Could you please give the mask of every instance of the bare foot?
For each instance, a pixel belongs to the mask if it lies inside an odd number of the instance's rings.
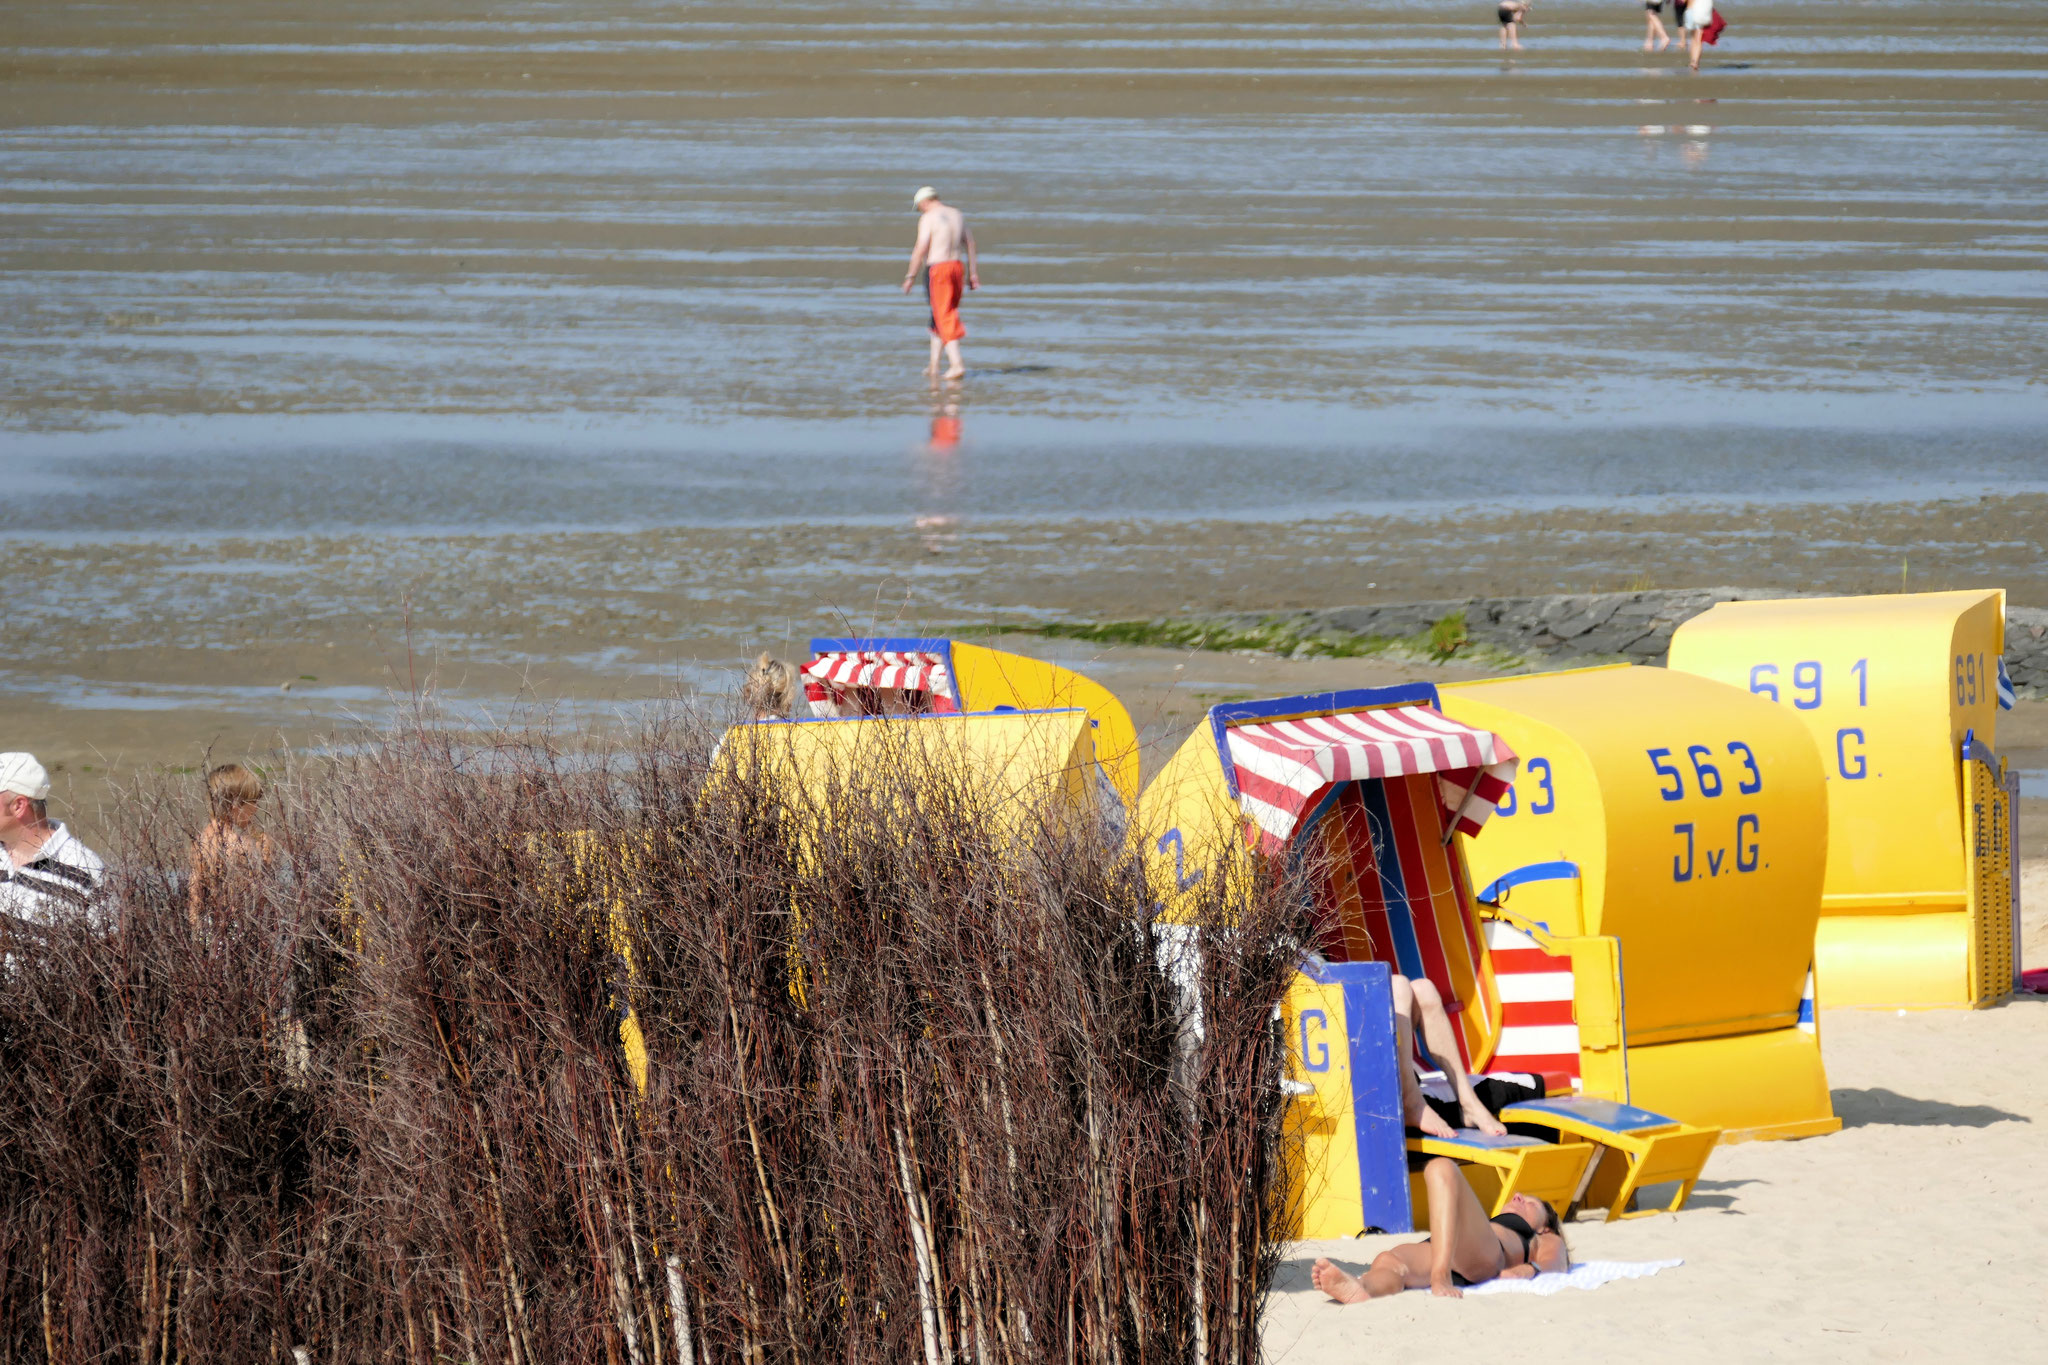
[[[965,365],[961,364],[948,369],[945,373],[944,378],[951,380],[956,380],[964,376],[967,371]]]
[[[1425,1135],[1443,1138],[1454,1138],[1457,1132],[1430,1106],[1424,1105],[1414,1123]]]
[[[1461,1299],[1463,1295],[1462,1289],[1454,1284],[1448,1272],[1439,1275],[1432,1271],[1430,1287],[1432,1296]]]
[[[1502,1122],[1475,1101],[1461,1103],[1461,1112],[1468,1125],[1490,1136],[1504,1136],[1507,1130]]]
[[[1350,1304],[1364,1301],[1368,1296],[1359,1278],[1341,1270],[1326,1258],[1319,1258],[1312,1268],[1311,1277],[1315,1287],[1340,1304]]]

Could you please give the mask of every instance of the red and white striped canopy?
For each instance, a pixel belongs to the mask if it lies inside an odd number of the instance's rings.
[[[957,703],[942,655],[930,653],[873,650],[821,653],[813,657],[801,670],[806,680],[806,693],[814,715],[829,716],[844,714],[842,703],[848,691],[858,688],[888,688],[932,693],[934,711],[957,710]]]
[[[1332,787],[1354,781],[1417,774],[1437,774],[1441,809],[1461,833],[1476,834],[1514,779],[1517,757],[1499,735],[1455,722],[1428,705],[1419,704],[1233,726],[1224,732],[1243,810],[1262,831],[1261,847],[1272,853],[1284,847],[1302,817]]]

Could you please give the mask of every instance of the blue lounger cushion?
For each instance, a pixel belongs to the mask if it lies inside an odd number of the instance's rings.
[[[1475,1129],[1458,1129],[1451,1138],[1426,1136],[1424,1140],[1440,1143],[1448,1143],[1480,1150],[1507,1150],[1525,1147],[1545,1147],[1553,1145],[1539,1139],[1510,1133],[1497,1136],[1487,1135]]]
[[[1588,1127],[1616,1133],[1627,1133],[1650,1129],[1678,1127],[1678,1120],[1617,1101],[1592,1097],[1560,1096],[1516,1102],[1507,1108],[1515,1110],[1517,1121],[1527,1121],[1541,1115],[1570,1119]]]

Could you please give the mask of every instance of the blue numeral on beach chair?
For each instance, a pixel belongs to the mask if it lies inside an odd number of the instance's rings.
[[[1689,1126],[1669,1117],[1610,1100],[1579,1096],[1561,1096],[1511,1104],[1500,1111],[1504,1121],[1544,1125],[1597,1145],[1597,1151],[1590,1177],[1574,1204],[1608,1208],[1607,1221],[1663,1211],[1677,1212],[1684,1207],[1721,1132],[1721,1128]],[[1639,1188],[1676,1180],[1681,1183],[1667,1209],[1630,1210],[1629,1206]]]
[[[1454,1137],[1408,1136],[1406,1146],[1409,1151],[1431,1156],[1447,1156],[1464,1164],[1466,1176],[1484,1203],[1489,1201],[1486,1186],[1490,1178],[1499,1184],[1490,1201],[1489,1214],[1499,1213],[1514,1194],[1523,1193],[1550,1203],[1562,1213],[1580,1191],[1596,1149],[1585,1142],[1550,1143],[1520,1135],[1487,1136],[1474,1129],[1460,1129]],[[1426,1209],[1426,1200],[1417,1196],[1416,1207]]]

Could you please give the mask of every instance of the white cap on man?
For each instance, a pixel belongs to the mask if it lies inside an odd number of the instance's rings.
[[[48,774],[32,754],[21,752],[0,753],[0,792],[12,793],[36,801],[46,801],[50,792]]]
[[[938,199],[938,193],[935,188],[929,185],[925,185],[916,190],[913,196],[913,208],[920,208],[926,201]]]

